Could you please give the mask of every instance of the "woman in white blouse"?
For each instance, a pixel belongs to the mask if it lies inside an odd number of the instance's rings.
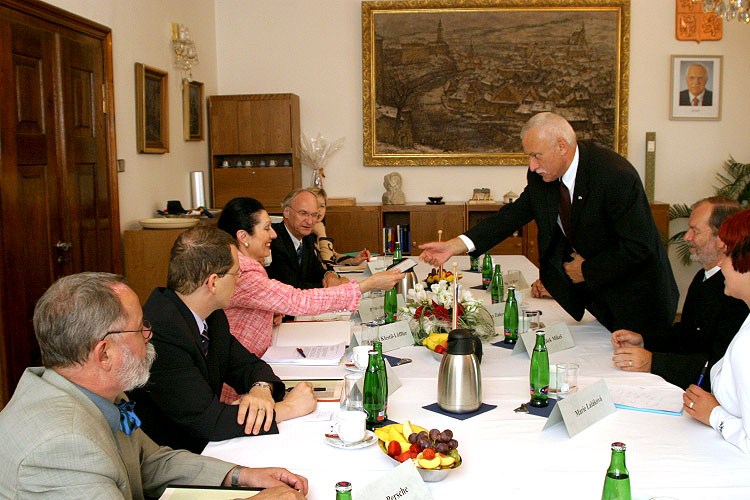
[[[719,431],[724,438],[747,454],[750,453],[750,316],[748,316],[729,345],[725,354],[711,369],[712,394],[695,385],[690,385],[683,397],[685,410],[689,415]],[[743,300],[750,306],[750,210],[745,210],[724,221],[719,230],[719,238],[726,245],[725,254],[720,264],[725,280],[725,294]]]

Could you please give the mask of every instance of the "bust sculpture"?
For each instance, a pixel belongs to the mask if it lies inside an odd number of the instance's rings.
[[[405,204],[405,196],[401,188],[402,184],[402,176],[396,172],[392,172],[384,176],[384,186],[386,191],[382,196],[382,201],[383,205],[401,205]]]

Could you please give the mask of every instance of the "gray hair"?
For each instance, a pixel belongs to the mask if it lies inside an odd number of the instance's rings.
[[[53,283],[37,302],[34,312],[33,321],[35,332],[41,351],[44,366],[49,368],[83,364],[96,344],[110,331],[122,328],[127,319],[117,291],[120,285],[128,285],[123,276],[108,273],[94,272],[85,272],[64,277]]]
[[[316,193],[312,193],[309,188],[296,188],[287,194],[281,203],[281,209],[283,210],[290,205],[292,200],[298,195],[303,192],[309,192],[314,195]]]
[[[700,200],[694,203],[691,207],[693,210],[703,203],[707,203],[711,205],[712,209],[708,222],[714,236],[718,235],[719,228],[725,219],[741,211],[742,207],[739,202],[731,198],[724,196],[712,196]]]
[[[691,67],[696,66],[702,68],[705,73],[706,77],[708,77],[709,73],[707,66],[699,62],[692,62],[688,67],[686,71],[686,78],[687,76],[687,72],[690,68]]]
[[[576,144],[576,135],[574,130],[568,121],[563,117],[557,114],[549,112],[543,112],[533,116],[526,122],[521,130],[520,136],[522,140],[531,129],[536,129],[547,141],[554,142],[558,138],[562,138],[567,142],[570,147]]]

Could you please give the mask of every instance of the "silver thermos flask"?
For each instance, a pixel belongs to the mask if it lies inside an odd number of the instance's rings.
[[[455,329],[450,332],[448,339],[448,346],[441,363],[438,378],[438,404],[443,410],[454,413],[468,413],[479,409],[482,403],[481,373],[480,366],[482,351],[481,340],[468,329]]]

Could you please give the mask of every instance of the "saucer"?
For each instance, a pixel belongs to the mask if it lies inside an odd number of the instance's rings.
[[[426,202],[426,205],[443,205],[446,203],[443,201],[439,201],[441,202]]]
[[[368,447],[378,442],[378,440],[373,432],[369,430],[365,430],[365,436],[363,440],[357,442],[351,443],[344,443],[338,438],[325,437],[324,439],[327,444],[334,447],[344,449],[356,449]]]

